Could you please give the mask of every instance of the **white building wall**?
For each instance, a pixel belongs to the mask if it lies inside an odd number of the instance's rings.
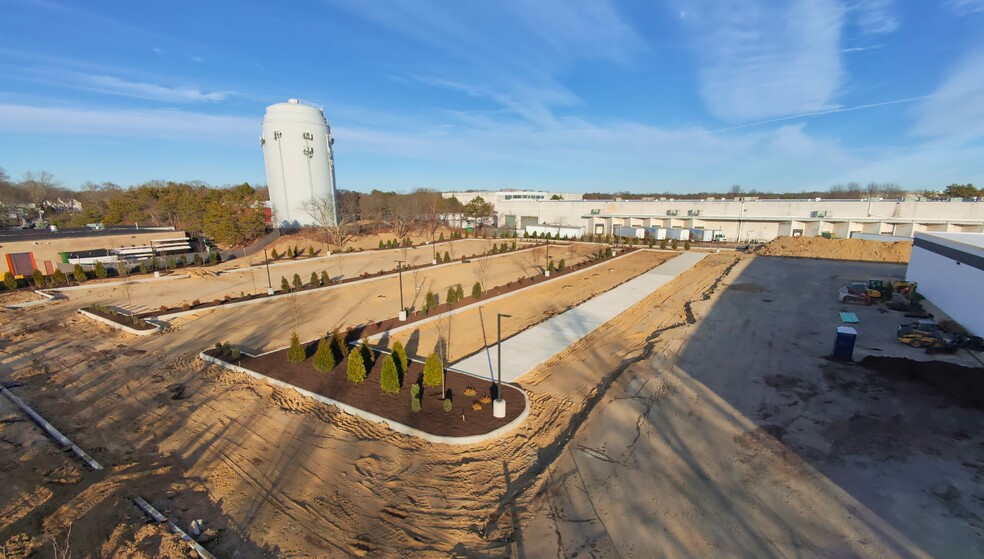
[[[965,264],[958,265],[956,261],[919,247],[913,247],[905,278],[918,283],[917,291],[976,336],[984,336],[984,298],[979,296],[984,286],[984,271]]]

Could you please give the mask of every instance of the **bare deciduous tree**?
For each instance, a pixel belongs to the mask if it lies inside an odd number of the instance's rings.
[[[475,264],[474,274],[481,285],[484,292],[488,289],[488,283],[491,272],[492,264],[489,257],[485,257],[477,260]]]

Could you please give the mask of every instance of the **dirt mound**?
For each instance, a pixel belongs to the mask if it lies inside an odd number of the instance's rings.
[[[754,250],[754,254],[764,256],[778,256],[846,260],[904,263],[909,261],[912,243],[908,241],[887,242],[858,239],[828,239],[821,237],[780,237]]]

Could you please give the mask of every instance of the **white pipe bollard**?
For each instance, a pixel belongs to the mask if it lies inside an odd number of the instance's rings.
[[[503,398],[498,398],[493,401],[493,416],[496,418],[505,418],[506,414],[506,402]]]

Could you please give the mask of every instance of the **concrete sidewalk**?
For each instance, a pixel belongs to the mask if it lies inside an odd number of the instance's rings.
[[[704,258],[708,254],[687,252],[607,292],[512,337],[502,343],[502,381],[512,382],[632,306]],[[494,344],[480,352],[450,366],[452,370],[487,378],[494,378],[497,370],[497,351]]]

